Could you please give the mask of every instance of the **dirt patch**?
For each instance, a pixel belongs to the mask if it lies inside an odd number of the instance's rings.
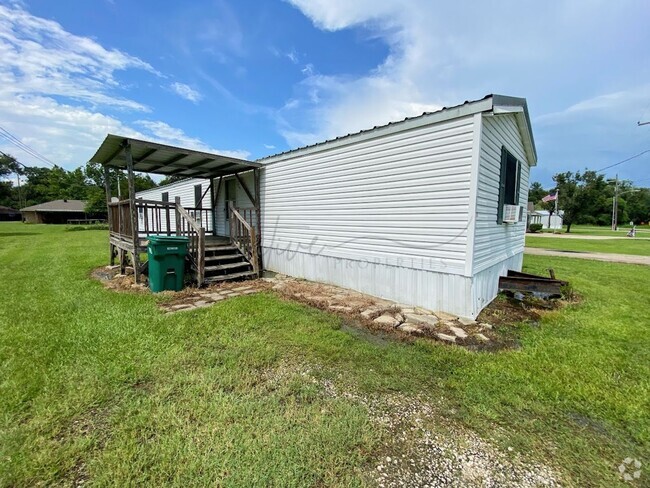
[[[581,297],[568,287],[563,293],[562,298],[552,299],[544,299],[536,297],[532,295],[525,295],[509,293],[500,293],[495,300],[482,311],[477,319],[478,321],[487,322],[497,326],[510,326],[521,323],[526,323],[536,325],[539,321],[545,312],[562,309],[568,305],[581,302]]]
[[[91,278],[99,281],[103,284],[105,288],[116,291],[127,292],[148,293],[150,292],[146,281],[146,277],[143,277],[145,283],[136,284],[132,271],[132,268],[127,268],[127,274],[120,274],[119,266],[104,266],[95,269],[90,273]]]

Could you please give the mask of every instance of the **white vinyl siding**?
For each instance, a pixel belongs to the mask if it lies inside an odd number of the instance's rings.
[[[137,193],[136,198],[145,200],[162,201],[162,193],[168,193],[170,203],[174,203],[176,197],[180,197],[182,206],[186,208],[195,207],[195,185],[202,184],[204,190],[209,184],[209,180],[197,179],[189,179],[160,187],[142,191]],[[172,209],[170,217],[170,222],[171,232],[175,232],[176,227],[175,222],[175,214]],[[161,220],[161,232],[167,232],[166,217],[164,214]],[[153,224],[155,218],[152,210],[149,210],[147,218]],[[144,219],[141,212],[138,213],[140,228],[144,227]],[[210,233],[212,229],[212,223],[208,222],[203,225]],[[208,203],[204,206],[209,206],[209,195],[205,195],[204,202]]]
[[[217,200],[216,208],[217,230],[217,235],[228,235],[228,231],[226,219],[226,185],[228,180],[236,182],[235,188],[236,196],[235,204],[236,208],[250,210],[254,209],[254,206],[242,188],[234,177],[224,177],[221,186]],[[254,196],[255,195],[254,178],[253,172],[240,173],[240,177]],[[246,216],[250,223],[256,226],[256,221],[255,212],[253,211],[249,214],[247,211]],[[215,185],[219,183],[219,178],[215,178]],[[250,221],[249,215],[252,215],[252,221]]]
[[[523,252],[525,236],[527,196],[530,169],[526,156],[515,114],[483,116],[476,207],[476,218],[474,238],[473,274],[497,264]],[[521,164],[521,174],[519,184],[519,205],[524,207],[523,221],[513,224],[497,224],[497,213],[499,197],[499,184],[501,165],[501,149],[503,145]]]
[[[459,274],[463,274],[466,254],[473,130],[473,116],[465,117],[392,133],[331,148],[325,147],[320,151],[277,156],[263,171],[262,198],[263,226],[263,248],[287,252],[297,252],[362,261],[380,262],[389,265]]]

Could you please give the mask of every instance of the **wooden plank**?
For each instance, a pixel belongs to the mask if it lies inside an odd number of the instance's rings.
[[[182,235],[181,232],[181,217],[179,209],[180,206],[181,208],[181,200],[179,196],[175,197],[175,215],[176,235],[178,236]]]
[[[257,240],[256,244],[257,250],[257,258],[258,260],[257,265],[258,277],[261,277],[263,272],[263,263],[262,258],[263,256],[261,244],[262,240],[261,223],[261,169],[254,169],[254,180],[256,201],[257,205],[255,206],[257,230]]]
[[[106,198],[107,208],[107,214],[109,226],[109,232],[113,230],[112,226],[113,222],[112,215],[113,210],[110,205],[111,203],[110,173],[108,167],[104,165],[104,182]],[[115,250],[114,245],[109,242],[109,262],[112,267],[115,262]]]
[[[201,226],[198,232],[197,267],[197,283],[199,287],[204,284],[205,276],[205,229]]]
[[[130,208],[132,242],[133,242],[132,261],[134,272],[135,283],[139,283],[140,277],[140,266],[138,248],[138,224],[136,202],[135,193],[136,195],[135,187],[133,161],[130,144],[125,144],[124,151],[127,166],[128,178],[128,184]]]

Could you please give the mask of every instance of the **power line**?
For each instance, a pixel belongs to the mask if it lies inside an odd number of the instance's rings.
[[[630,157],[626,159],[613,164],[605,167],[596,171],[597,172],[601,172],[629,161],[639,157],[647,153],[650,153],[650,149],[649,149]]]
[[[50,165],[54,167],[57,165],[37,151],[21,141],[7,130],[0,126],[0,136],[7,140],[9,142],[35,158],[42,162]]]
[[[21,143],[13,139],[0,131],[0,137],[2,137],[12,144],[43,163],[47,164],[53,167],[56,165],[54,163],[37,152],[30,147]]]
[[[36,151],[36,150],[25,144],[10,133],[4,128],[0,127],[0,136],[7,140],[9,142],[25,152],[30,155],[42,162],[53,166],[57,166],[50,160]]]

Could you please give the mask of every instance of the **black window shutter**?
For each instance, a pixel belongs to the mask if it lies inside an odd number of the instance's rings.
[[[162,195],[162,201],[165,202],[169,202],[169,193],[167,192],[163,192]]]
[[[521,181],[521,162],[517,160],[517,174],[515,192],[515,204],[519,204],[520,193]]]
[[[497,211],[497,223],[502,225],[503,221],[503,209],[505,198],[506,178],[508,153],[504,145],[503,147],[502,145],[501,158],[500,180],[499,185],[498,204]]]

